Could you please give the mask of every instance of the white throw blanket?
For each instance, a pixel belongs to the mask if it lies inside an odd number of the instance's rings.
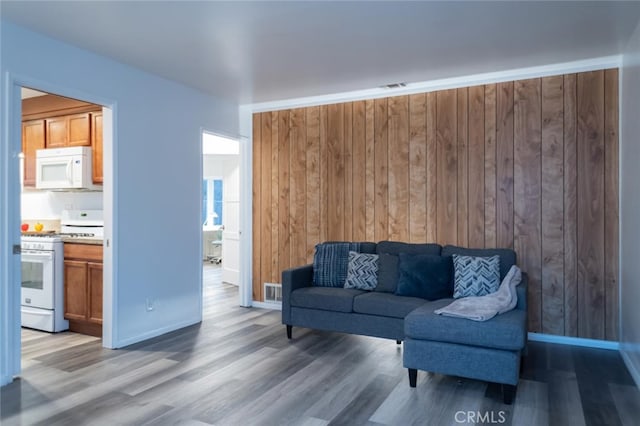
[[[514,309],[517,303],[517,296],[516,287],[521,281],[521,271],[517,266],[513,265],[503,280],[498,290],[491,294],[483,296],[461,298],[454,301],[450,304],[434,311],[436,314],[470,319],[476,321],[486,321],[497,315]]]

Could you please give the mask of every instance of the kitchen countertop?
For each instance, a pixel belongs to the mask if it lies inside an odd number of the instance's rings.
[[[103,245],[103,239],[97,238],[88,238],[66,237],[62,237],[62,241],[65,243],[83,244],[92,245]]]

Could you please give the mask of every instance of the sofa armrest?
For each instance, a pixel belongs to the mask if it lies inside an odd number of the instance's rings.
[[[521,278],[521,282],[516,288],[518,300],[517,301],[516,309],[527,311],[527,307],[528,285],[528,275],[522,271]]]
[[[313,282],[313,264],[309,264],[303,266],[287,269],[282,272],[282,323],[290,326],[291,312],[290,297],[292,292],[297,289],[311,286]]]

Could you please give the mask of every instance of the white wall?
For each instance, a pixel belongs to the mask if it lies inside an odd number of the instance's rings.
[[[63,209],[99,210],[103,209],[103,192],[64,192],[42,191],[24,191],[21,196],[21,215],[22,219],[29,220],[43,219],[50,220],[59,220]]]
[[[218,177],[223,179],[223,224],[225,228],[223,235],[222,258],[223,256],[223,281],[229,283],[239,285],[240,255],[240,237],[239,233],[240,225],[240,180],[239,155],[204,155],[204,159],[203,178],[209,178]]]
[[[626,362],[638,386],[640,386],[640,308],[640,264],[639,260],[640,250],[640,182],[640,125],[639,115],[640,111],[640,22],[624,54],[620,88],[621,98],[621,142],[620,146],[621,170],[621,309],[621,349]]]
[[[114,297],[118,307],[113,323],[113,345],[118,348],[201,320],[201,274],[200,247],[192,242],[201,239],[200,206],[201,134],[203,128],[228,135],[238,135],[238,107],[189,88],[2,21],[0,27],[1,54],[0,115],[3,130],[0,136],[0,192],[2,199],[0,210],[0,311],[10,305],[11,288],[17,279],[8,272],[16,257],[9,254],[11,245],[19,242],[19,212],[16,206],[8,204],[6,195],[19,190],[18,153],[20,146],[19,137],[6,129],[16,120],[14,95],[11,82],[15,79],[41,90],[98,103],[111,103],[114,109],[114,198],[105,200],[105,210],[113,208],[114,222],[113,227]],[[6,317],[0,314],[0,345],[6,342]],[[155,300],[155,309],[147,313],[144,301],[148,298]],[[6,371],[3,359],[0,363],[4,381]]]

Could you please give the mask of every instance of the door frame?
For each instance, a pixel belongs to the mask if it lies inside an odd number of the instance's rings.
[[[21,87],[27,87],[49,93],[89,102],[103,106],[104,165],[103,204],[105,224],[105,241],[103,291],[103,347],[112,348],[117,340],[117,291],[117,264],[117,239],[112,238],[117,234],[117,176],[115,172],[117,165],[117,101],[72,88],[14,73],[7,72],[3,82],[6,94],[1,101],[6,114],[2,114],[3,140],[8,141],[0,146],[0,163],[3,171],[0,177],[0,191],[2,198],[0,205],[0,276],[0,386],[10,383],[21,372],[21,339],[20,294],[21,257],[13,252],[13,246],[20,246],[21,201],[19,155],[22,150],[22,124]]]
[[[239,224],[239,274],[238,281],[239,297],[238,304],[243,307],[252,307],[252,300],[251,273],[246,271],[251,271],[251,219],[252,215],[251,204],[251,187],[246,185],[251,183],[251,155],[248,137],[240,135],[230,135],[217,131],[200,128],[200,178],[199,182],[201,195],[204,176],[204,159],[203,146],[205,133],[235,140],[239,143]],[[203,235],[200,231],[200,259],[203,259]],[[203,286],[202,268],[200,268],[200,281]],[[199,214],[202,210],[202,196],[200,196],[200,207]],[[201,298],[201,311],[203,308],[203,298]]]

